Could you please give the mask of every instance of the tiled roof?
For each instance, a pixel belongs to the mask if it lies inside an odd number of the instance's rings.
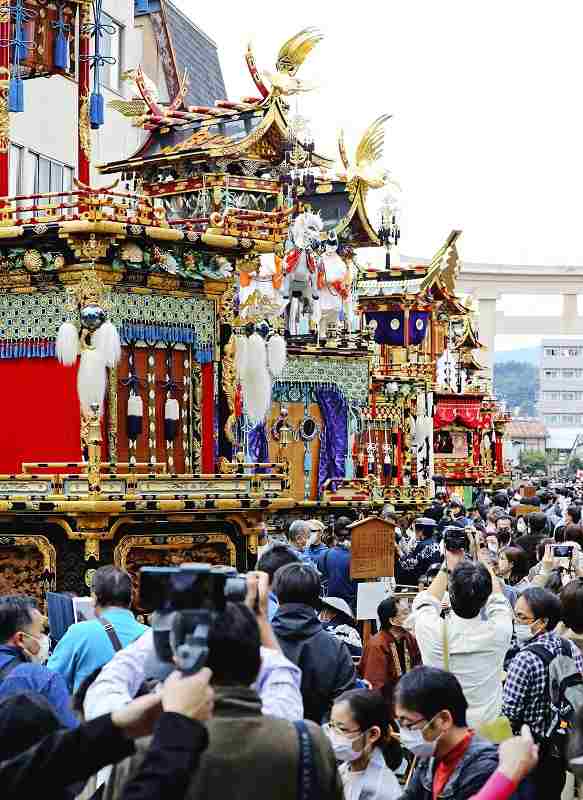
[[[180,76],[187,70],[189,77],[189,89],[185,99],[185,106],[201,105],[210,107],[218,100],[226,99],[226,91],[216,45],[202,30],[169,0],[150,0],[148,13],[151,19],[161,52],[161,56],[165,61],[165,73],[168,69],[173,70],[171,53],[165,53],[161,11],[163,13],[176,62],[176,67]],[[174,94],[175,85],[168,87],[170,95]]]
[[[187,68],[190,81],[189,89],[185,101],[185,105],[213,105],[215,101],[226,98],[226,90],[215,43],[205,34],[184,14],[180,11],[168,0],[164,0],[164,7],[168,29],[174,50],[178,70],[181,75]]]
[[[543,438],[549,436],[549,432],[542,420],[534,418],[513,418],[506,428],[506,433],[509,438],[514,438],[518,439],[525,438],[529,439],[536,438]]]

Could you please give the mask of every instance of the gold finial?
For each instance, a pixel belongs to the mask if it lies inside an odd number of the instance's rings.
[[[78,283],[74,286],[67,289],[68,295],[67,306],[70,311],[75,311],[79,308],[83,308],[88,305],[93,304],[99,305],[105,308],[107,304],[106,298],[108,293],[103,283],[94,270],[85,270],[80,274]]]

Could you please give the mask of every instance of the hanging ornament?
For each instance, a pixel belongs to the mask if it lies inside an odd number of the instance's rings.
[[[251,421],[263,421],[271,405],[271,379],[267,367],[267,357],[265,341],[256,331],[249,338],[247,344],[247,356],[245,366],[241,375],[241,385],[246,411]]]
[[[35,42],[27,40],[25,31],[34,26],[33,19],[37,17],[37,12],[25,7],[24,0],[15,0],[10,6],[11,29],[13,37],[9,42],[12,54],[12,70],[10,78],[8,97],[8,110],[13,113],[24,113],[24,82],[22,72],[22,62],[26,59],[29,50],[35,47]]]
[[[391,446],[389,444],[387,436],[387,424],[385,424],[384,431],[383,456],[383,475],[385,479],[386,483],[390,483],[392,471]]]
[[[55,68],[65,71],[69,69],[70,65],[70,59],[69,36],[71,26],[65,22],[64,13],[65,4],[62,1],[59,6],[57,21],[52,26],[56,31],[53,58]]]
[[[80,360],[77,381],[78,394],[82,411],[85,415],[91,415],[91,405],[98,405],[102,410],[107,382],[107,368],[116,366],[121,356],[121,344],[116,327],[106,319],[106,313],[101,304],[105,293],[103,285],[93,271],[84,274],[78,286],[69,291],[71,310],[76,306],[79,317],[79,328],[70,320],[63,323],[58,331],[55,349],[56,358],[65,366],[73,366],[80,352]],[[73,304],[73,297],[77,302]]]
[[[127,415],[127,431],[128,439],[135,442],[142,433],[143,429],[143,402],[141,396],[137,394],[130,393],[128,400]]]
[[[176,438],[178,430],[178,426],[180,415],[178,400],[174,398],[168,397],[165,403],[164,420],[164,429],[165,439],[168,444],[173,443]]]
[[[280,377],[285,368],[287,357],[287,347],[284,337],[280,333],[275,333],[268,339],[267,346],[267,353],[270,373],[275,378]]]
[[[103,67],[116,64],[116,58],[104,55],[102,49],[102,39],[106,36],[114,36],[116,31],[113,26],[102,22],[102,10],[103,0],[92,0],[93,21],[87,25],[84,32],[89,34],[93,40],[93,53],[87,57],[93,70],[93,89],[90,97],[89,110],[90,125],[92,129],[99,129],[104,123],[104,111],[105,105],[102,90],[102,80],[101,75]]]

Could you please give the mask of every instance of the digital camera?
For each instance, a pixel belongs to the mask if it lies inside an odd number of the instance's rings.
[[[238,574],[234,568],[200,563],[190,563],[175,567],[144,567],[140,569],[140,607],[153,612],[151,621],[156,654],[161,661],[175,664],[182,672],[192,674],[203,668],[208,656],[208,634],[210,625],[219,613],[225,610],[226,602],[243,602],[246,596],[247,584],[246,576]]]
[[[464,550],[467,552],[470,548],[470,544],[468,536],[465,530],[456,526],[447,526],[443,532],[443,538],[445,549],[451,552],[456,551]]]
[[[558,544],[553,546],[553,553],[554,557],[559,558],[567,558],[571,559],[573,555],[573,546],[571,545]]]

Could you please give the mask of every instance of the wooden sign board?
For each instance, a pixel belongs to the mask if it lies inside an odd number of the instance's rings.
[[[363,580],[394,576],[395,538],[394,525],[378,517],[369,517],[348,526],[351,531],[351,578]]]
[[[522,497],[530,497],[535,496],[536,492],[536,488],[533,486],[526,486],[526,485],[520,487],[520,493]]]
[[[512,508],[512,510],[516,517],[525,516],[531,513],[538,512],[540,511],[540,507],[531,505],[520,504]]]

